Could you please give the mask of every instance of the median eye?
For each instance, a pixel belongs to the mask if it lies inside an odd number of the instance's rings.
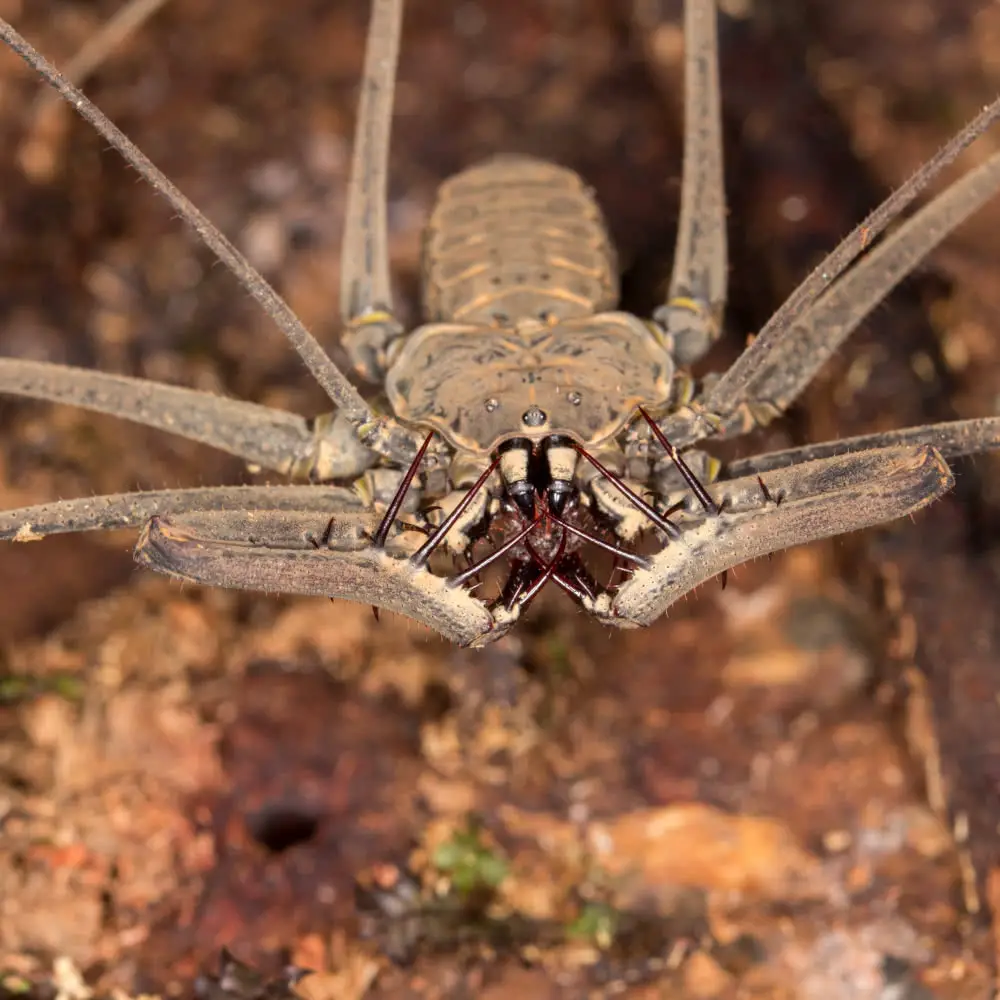
[[[522,416],[522,423],[526,426],[534,428],[541,427],[548,421],[548,417],[547,413],[537,406],[531,406]]]

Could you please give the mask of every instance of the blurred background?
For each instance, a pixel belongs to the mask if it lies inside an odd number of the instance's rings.
[[[93,986],[183,993],[224,945],[270,973],[288,961],[328,970],[328,996],[577,996],[615,984],[629,995],[843,997],[984,995],[996,967],[989,904],[1000,778],[999,463],[983,457],[960,465],[955,493],[908,523],[783,554],[690,596],[648,631],[608,635],[555,592],[539,600],[519,633],[483,653],[455,650],[390,614],[378,625],[366,607],[186,589],[133,568],[130,533],[65,537],[0,550],[0,972],[37,984],[51,980],[53,958],[70,959]],[[973,0],[728,0],[720,24],[732,267],[726,338],[699,370],[722,369],[825,252],[996,93],[1000,79],[1000,6]],[[394,122],[390,214],[392,260],[402,318],[419,323],[419,238],[440,181],[479,158],[501,151],[530,152],[575,167],[596,189],[621,255],[624,306],[642,315],[661,300],[670,267],[680,183],[682,43],[680,0],[539,0],[409,4]],[[359,0],[287,0],[280,4],[171,0],[111,50],[85,81],[88,94],[263,271],[338,361],[339,242],[368,6]],[[15,56],[0,52],[0,353],[136,374],[317,415],[325,401],[279,333],[101,138],[46,94]],[[924,422],[996,413],[1000,397],[999,198],[952,238],[873,315],[783,423],[731,445],[731,455]],[[0,502],[5,507],[96,493],[247,480],[238,462],[198,446],[87,413],[0,399]],[[405,969],[389,964],[384,923],[368,941],[353,887],[388,866],[410,866],[428,898],[459,899],[466,929],[415,930]],[[58,65],[65,65],[122,5],[116,1],[0,0],[0,11]],[[470,843],[503,876],[462,896],[452,864]],[[946,172],[939,187],[998,148],[988,135]]]

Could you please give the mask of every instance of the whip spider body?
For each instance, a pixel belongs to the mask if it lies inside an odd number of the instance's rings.
[[[334,404],[335,411],[318,419],[142,379],[24,360],[0,359],[0,391],[100,411],[194,439],[307,484],[137,492],[50,503],[0,513],[0,537],[24,542],[57,532],[141,528],[135,555],[141,564],[184,580],[230,588],[348,598],[400,612],[463,644],[480,645],[504,635],[544,585],[558,585],[602,622],[621,627],[647,625],[700,583],[761,554],[903,517],[941,496],[953,483],[947,459],[1000,446],[1000,417],[956,421],[800,447],[719,465],[701,446],[763,426],[784,412],[865,317],[942,239],[1000,189],[1000,153],[967,174],[884,237],[878,238],[940,171],[1000,116],[1000,100],[990,105],[864,221],[803,281],[727,371],[695,382],[685,371],[719,339],[728,287],[715,2],[687,0],[685,11],[685,143],[680,220],[672,274],[664,303],[645,319],[619,310],[616,259],[595,197],[575,172],[538,159],[501,155],[463,171],[443,184],[427,226],[423,264],[424,325],[405,331],[393,312],[387,249],[386,173],[403,0],[373,0],[355,138],[340,277],[343,342],[357,374],[383,388],[389,409],[375,411],[268,284],[217,229],[85,98],[4,21],[0,34],[160,192],[272,317]],[[493,565],[507,565],[497,595],[483,600],[472,585]],[[612,555],[611,579],[600,583],[586,557],[596,549]],[[645,531],[659,540],[655,555],[638,554],[635,540]],[[450,572],[430,568],[435,551],[451,556]]]

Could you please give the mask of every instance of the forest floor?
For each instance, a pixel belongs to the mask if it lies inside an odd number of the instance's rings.
[[[989,997],[995,986],[1000,756],[1000,464],[985,458],[959,463],[957,490],[909,522],[780,554],[699,589],[648,630],[608,634],[558,593],[543,593],[517,632],[481,652],[455,649],[408,621],[358,605],[187,588],[134,567],[131,533],[66,536],[0,550],[0,996],[178,995],[338,998],[771,997],[805,1000]],[[722,368],[826,250],[999,90],[1000,8],[970,0],[802,0],[731,4],[721,24],[732,274],[727,337],[700,369]],[[625,306],[648,315],[669,273],[680,177],[678,2],[638,4],[657,26],[644,47],[615,2],[411,4],[401,62],[390,199],[391,255],[404,321],[417,323],[420,231],[443,177],[496,151],[532,152],[575,167],[596,189],[623,257]],[[339,243],[367,3],[287,0],[280,4],[173,0],[112,52],[86,85],[90,95],[279,288],[337,361]],[[113,152],[66,108],[38,103],[41,87],[11,54],[0,55],[0,353],[142,375],[317,415],[324,399],[277,331]],[[723,457],[936,420],[996,413],[1000,392],[1000,198],[944,245],[860,330],[785,420],[733,445]],[[6,398],[0,404],[0,508],[130,489],[248,481],[239,463],[200,446],[87,413]],[[63,65],[119,4],[0,0],[0,13]],[[999,146],[989,135],[945,174],[951,180]],[[292,987],[287,964],[318,970]],[[277,979],[266,988],[240,962]]]

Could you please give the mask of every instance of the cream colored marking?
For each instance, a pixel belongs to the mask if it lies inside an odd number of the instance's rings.
[[[504,482],[509,483],[519,482],[527,479],[530,451],[526,448],[510,448],[502,454],[499,466]]]
[[[17,531],[13,537],[12,541],[20,543],[32,542],[41,540],[44,536],[34,532],[33,527],[30,523],[24,523]]]
[[[573,480],[578,458],[577,452],[572,447],[559,445],[548,449],[547,458],[550,475],[554,479],[569,481]]]

